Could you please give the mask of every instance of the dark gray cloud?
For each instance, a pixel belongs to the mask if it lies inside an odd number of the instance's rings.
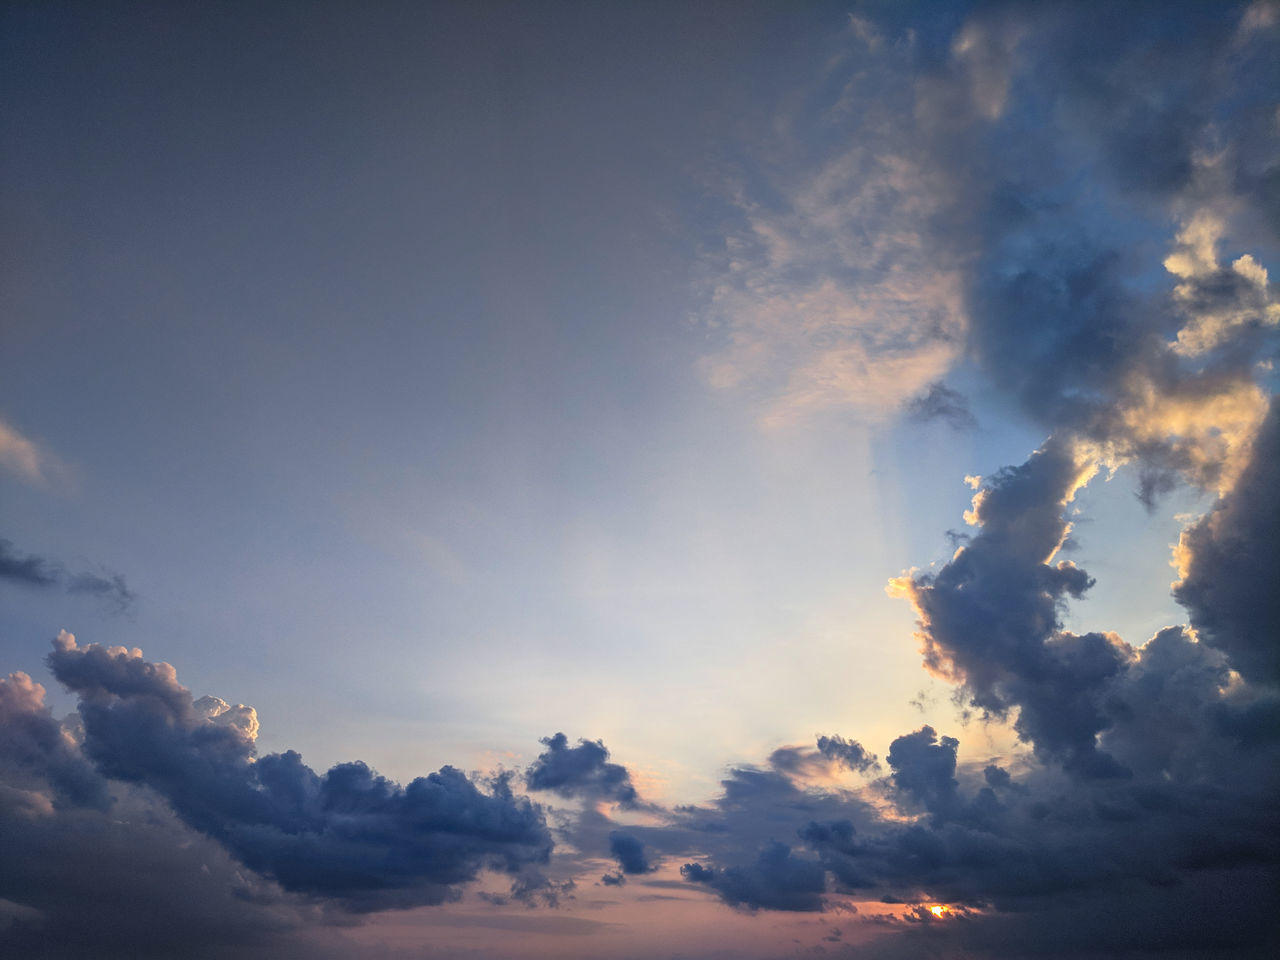
[[[818,861],[796,858],[786,844],[775,842],[763,848],[752,863],[722,868],[708,867],[698,863],[686,863],[680,870],[687,881],[711,887],[726,904],[746,910],[766,909],[796,911],[818,911],[822,909],[825,881],[823,868]]]
[[[964,395],[948,387],[942,382],[931,383],[926,392],[909,399],[905,405],[905,410],[910,418],[918,422],[940,421],[957,430],[971,430],[977,428],[977,422]]]
[[[24,673],[15,673],[0,681],[0,767],[4,773],[6,787],[11,790],[39,790],[54,803],[103,810],[110,806],[104,780],[74,746],[63,728],[44,707],[44,689]]]
[[[1084,475],[1069,445],[1054,440],[1019,467],[1005,469],[989,481],[975,499],[974,519],[980,531],[935,573],[920,574],[903,585],[921,618],[920,638],[927,668],[960,686],[970,705],[990,716],[1005,718],[1016,708],[1015,730],[1045,759],[1061,760],[1075,769],[1097,776],[1121,775],[1124,771],[1096,747],[1096,735],[1108,725],[1101,706],[1108,682],[1128,665],[1129,648],[1117,637],[1097,633],[1077,636],[1060,629],[1064,601],[1081,597],[1093,582],[1086,572],[1068,561],[1053,561],[1051,557],[1070,531],[1062,512]]]
[[[156,664],[121,649],[81,646],[64,634],[47,660],[55,677],[79,697],[84,729],[84,751],[104,777],[146,786],[166,799],[183,823],[221,843],[238,861],[278,882],[284,889],[361,911],[439,903],[456,897],[460,888],[486,867],[518,875],[526,867],[547,861],[552,844],[541,808],[512,794],[506,777],[495,778],[487,792],[455,768],[447,767],[400,787],[357,760],[317,775],[293,751],[254,758],[255,719],[248,708],[229,709],[220,701],[194,701],[167,664]]]
[[[940,142],[932,148],[974,177],[964,178],[964,202],[936,239],[965,261],[969,353],[989,378],[1050,429],[1087,435],[1142,463],[1140,493],[1149,504],[1180,475],[1212,488],[1225,466],[1211,436],[1165,421],[1170,408],[1237,401],[1256,376],[1256,361],[1275,354],[1275,327],[1265,319],[1271,298],[1251,256],[1277,253],[1275,177],[1280,170],[1280,146],[1263,89],[1274,89],[1280,77],[1275,64],[1276,28],[1248,15],[1248,4],[1182,5],[1175,11],[1132,5],[1111,14],[1113,29],[1101,31],[1080,5],[1044,5],[1020,10],[997,6],[976,14],[967,26],[969,38],[1017,36],[1004,107],[997,118],[984,119],[950,99],[957,122],[983,135],[961,142],[962,157]],[[1180,233],[1165,276],[1177,283],[1152,290],[1151,270],[1168,255],[1173,232]],[[969,65],[954,56],[937,67],[937,76],[962,82]],[[1091,185],[1087,196],[1068,187],[1083,174]]]
[[[893,741],[887,758],[892,771],[891,779],[900,792],[940,818],[944,817],[956,808],[958,784],[955,778],[956,763],[959,740],[944,735],[940,740],[934,728],[926,725],[913,733],[902,735]]]
[[[846,739],[837,735],[820,735],[817,739],[817,750],[827,758],[853,771],[866,773],[879,767],[878,758],[864,749],[860,743]]]
[[[122,575],[110,571],[70,573],[60,561],[20,552],[8,539],[0,539],[0,579],[30,587],[43,588],[60,588],[71,594],[86,594],[98,598],[117,612],[126,612],[137,600]]]
[[[577,746],[571,748],[564,733],[557,734],[540,740],[547,748],[526,771],[525,780],[530,790],[551,791],[565,797],[580,797],[617,802],[626,806],[634,806],[639,799],[628,772],[624,766],[608,761],[609,752],[602,742],[580,739]]]
[[[1269,415],[1254,443],[1251,460],[1233,490],[1205,516],[1182,533],[1179,558],[1186,571],[1174,591],[1179,601],[1186,607],[1203,641],[1227,653],[1232,665],[1246,677],[1259,682],[1280,683],[1280,543],[1280,404],[1273,398]]]
[[[620,831],[613,831],[610,835],[610,853],[617,861],[623,874],[642,874],[650,872],[654,868],[646,855],[643,842],[631,834]]]
[[[313,940],[307,930],[324,931],[327,925],[323,914],[235,863],[220,844],[184,825],[152,791],[106,780],[77,748],[77,726],[57,723],[45,704],[43,688],[22,672],[0,679],[0,832],[4,837],[4,867],[0,872],[0,955],[65,960],[90,956],[116,960],[189,956],[200,960],[234,955],[250,958],[334,957],[321,936]]]

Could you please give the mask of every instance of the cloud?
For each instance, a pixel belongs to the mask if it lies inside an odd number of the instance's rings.
[[[0,538],[0,579],[28,587],[45,588],[60,588],[68,593],[89,595],[97,598],[118,613],[126,613],[136,603],[136,595],[131,591],[122,575],[110,571],[70,573],[60,561],[33,555],[23,555],[10,540]]]
[[[3,420],[0,420],[0,468],[6,469],[30,483],[40,486],[48,484],[53,478],[56,467],[55,461],[31,440]]]
[[[668,809],[640,803],[630,774],[599,741],[553,736],[523,777],[529,789],[583,802],[557,820],[572,845],[554,859],[544,810],[512,792],[511,774],[482,785],[449,767],[401,788],[357,761],[318,775],[293,752],[257,757],[253,708],[190,696],[169,666],[62,638],[49,666],[79,697],[83,734],[53,721],[37,683],[19,673],[0,686],[0,814],[23,869],[0,877],[0,897],[17,905],[0,941],[17,956],[56,937],[65,956],[99,939],[113,949],[135,936],[158,956],[180,952],[157,917],[181,916],[181,928],[260,944],[270,930],[293,930],[310,903],[359,911],[448,901],[486,868],[512,875],[510,900],[549,905],[570,894],[556,870],[598,869],[606,850],[620,868],[600,881],[611,887],[662,862],[681,863],[684,880],[736,909],[817,912],[859,895],[902,906],[905,918],[865,956],[1268,957],[1280,932],[1274,904],[1280,869],[1280,698],[1275,591],[1280,415],[1271,396],[1278,313],[1268,272],[1280,221],[1275,113],[1276,5],[1095,6],[988,4],[917,30],[859,18],[847,54],[828,65],[819,120],[782,122],[774,157],[731,197],[735,222],[714,265],[706,320],[718,342],[704,369],[715,387],[752,395],[762,422],[778,426],[832,408],[880,421],[899,412],[969,426],[968,406],[942,380],[954,363],[969,362],[1049,435],[1024,461],[977,479],[969,524],[948,563],[892,582],[915,609],[924,665],[987,723],[1009,724],[1021,741],[1009,756],[966,758],[961,733],[924,725],[888,743],[886,776],[861,742],[831,735],[728,769],[710,802]],[[1137,644],[1104,630],[1065,630],[1066,609],[1092,588],[1091,573],[1060,557],[1072,534],[1067,509],[1097,472],[1132,463],[1144,503],[1185,482],[1221,498],[1181,536],[1176,594],[1190,617]],[[34,587],[73,586],[59,566],[4,546],[5,578]],[[869,778],[850,789],[837,766]],[[817,158],[794,156],[807,142],[821,142]],[[942,918],[922,908],[937,901],[954,908]],[[158,909],[129,912],[128,897]],[[154,876],[125,876],[140,861]]]
[[[617,861],[623,874],[642,874],[650,872],[653,868],[645,853],[644,844],[633,835],[619,831],[615,831],[610,834],[610,851]]]
[[[232,954],[253,958],[331,954],[320,941],[311,942],[304,930],[326,926],[321,914],[287,896],[273,884],[241,869],[217,843],[183,825],[154,793],[105,779],[79,749],[74,726],[56,722],[45,703],[45,689],[24,673],[14,673],[0,680],[0,831],[5,837],[5,869],[0,871],[0,950],[4,955],[72,960],[86,956],[109,958],[220,957]]]
[[[945,816],[956,805],[958,784],[954,777],[959,740],[945,736],[940,739],[933,728],[927,725],[916,732],[900,736],[892,742],[887,760],[893,771],[892,779],[898,790],[939,817]]]
[[[855,772],[866,773],[879,767],[878,758],[869,752],[858,742],[849,740],[837,735],[820,735],[817,739],[817,750],[825,757]]]
[[[638,794],[625,767],[608,761],[609,752],[602,742],[581,739],[576,747],[570,747],[566,736],[562,732],[540,740],[547,748],[526,771],[525,780],[530,790],[554,792],[566,798],[575,797],[614,802],[633,807],[638,801]]]
[[[1053,439],[1021,466],[1002,470],[976,493],[969,521],[980,529],[938,572],[900,577],[891,582],[891,590],[910,599],[920,619],[919,638],[927,670],[960,686],[970,705],[989,716],[1003,719],[1016,707],[1015,730],[1046,759],[1056,759],[1098,776],[1122,774],[1122,770],[1096,748],[1096,735],[1108,725],[1101,706],[1107,682],[1128,665],[1128,648],[1117,636],[1102,634],[1074,635],[1061,629],[1062,608],[1067,598],[1080,598],[1094,581],[1072,562],[1053,559],[1071,531],[1062,511],[1095,470],[1070,444]]]
[[[949,388],[939,381],[929,384],[927,391],[911,398],[904,405],[910,419],[923,423],[938,420],[957,430],[970,430],[976,428],[977,422],[963,394]]]
[[[1276,640],[1280,622],[1280,594],[1275,587],[1280,570],[1280,403],[1273,399],[1267,420],[1253,443],[1251,458],[1234,489],[1205,516],[1182,532],[1176,555],[1180,578],[1174,586],[1175,595],[1186,608],[1202,640],[1226,653],[1232,666],[1248,679],[1264,683],[1280,683],[1280,644]]]
[[[681,869],[682,876],[692,883],[708,885],[728,905],[751,911],[762,908],[767,909],[808,912],[822,910],[825,882],[822,866],[816,861],[796,858],[786,844],[774,842],[762,849],[751,864],[716,869],[696,863],[685,864]]]
[[[250,707],[229,707],[208,697],[196,704],[168,664],[144,661],[139,651],[78,644],[64,632],[47,660],[54,677],[79,697],[84,730],[83,750],[104,777],[147,787],[166,799],[182,822],[216,841],[245,866],[275,880],[286,890],[360,911],[437,904],[454,898],[484,867],[514,874],[548,859],[552,843],[541,808],[512,794],[506,778],[494,779],[486,793],[461,772],[447,766],[401,788],[358,761],[336,765],[323,775],[313,772],[295,751],[255,757],[256,717]]]

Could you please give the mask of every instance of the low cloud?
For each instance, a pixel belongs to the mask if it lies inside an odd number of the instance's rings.
[[[682,876],[689,882],[709,886],[728,905],[751,911],[762,909],[809,912],[822,910],[825,887],[824,870],[817,861],[793,857],[790,846],[776,841],[761,850],[755,860],[746,865],[714,868],[697,863],[686,864],[681,869]]]
[[[625,767],[608,761],[609,751],[601,741],[579,740],[578,745],[570,748],[566,734],[558,733],[540,740],[547,748],[526,771],[525,780],[530,790],[551,791],[565,798],[577,797],[618,803],[624,806],[635,806],[640,798]]]
[[[497,778],[484,789],[450,766],[400,787],[356,760],[317,775],[294,751],[257,757],[254,741],[257,725],[251,707],[235,707],[207,698],[196,703],[168,664],[147,662],[137,650],[80,645],[64,632],[47,661],[53,675],[79,698],[84,731],[83,752],[104,777],[149,788],[164,798],[184,824],[218,842],[237,860],[293,893],[336,902],[354,912],[440,903],[453,898],[486,867],[518,876],[525,867],[547,862],[553,844],[541,808],[512,794],[506,778]]]
[[[1176,596],[1187,608],[1202,640],[1226,653],[1235,669],[1255,682],[1280,683],[1280,647],[1275,638],[1280,619],[1280,529],[1280,403],[1273,399],[1269,416],[1253,445],[1251,458],[1234,489],[1205,516],[1183,531],[1176,554],[1181,576],[1173,588]]]
[[[632,834],[614,830],[610,835],[610,852],[617,861],[622,873],[630,875],[647,873],[654,869],[646,855],[644,844]]]

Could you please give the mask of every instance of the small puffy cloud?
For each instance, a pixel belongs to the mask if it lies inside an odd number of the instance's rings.
[[[558,733],[540,740],[547,748],[526,771],[525,780],[530,790],[551,791],[567,798],[576,797],[614,802],[627,806],[635,806],[639,798],[628,771],[624,766],[608,761],[609,752],[602,742],[580,739],[577,746],[570,747],[565,733]]]
[[[918,731],[900,736],[892,742],[887,759],[892,771],[892,781],[897,789],[936,815],[944,815],[956,805],[958,785],[955,776],[958,740],[945,736],[940,739],[932,727],[925,725]]]

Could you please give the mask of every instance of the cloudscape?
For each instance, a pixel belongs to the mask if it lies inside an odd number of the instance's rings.
[[[1263,958],[1280,938],[1280,294],[1280,3],[901,2],[835,3],[8,3],[0,13],[4,268],[0,310],[0,954],[28,958],[183,958],[781,960],[808,958]]]

